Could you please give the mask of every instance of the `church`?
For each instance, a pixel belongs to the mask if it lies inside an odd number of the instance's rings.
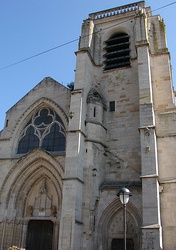
[[[175,164],[176,140],[176,119],[175,94],[172,81],[172,75],[170,63],[170,54],[167,47],[165,26],[163,18],[159,15],[153,15],[151,10],[144,1],[141,1],[122,6],[89,14],[88,18],[83,21],[76,59],[75,81],[68,88],[49,77],[45,78],[11,108],[6,113],[5,125],[0,134],[0,250],[5,250],[14,244],[27,250],[124,250],[125,241],[128,250],[176,250],[176,195],[176,168]],[[129,200],[125,207],[121,202],[118,195],[125,187],[130,193]],[[126,221],[124,221],[124,211],[126,211]]]

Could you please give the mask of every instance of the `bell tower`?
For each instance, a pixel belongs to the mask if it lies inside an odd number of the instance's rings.
[[[112,243],[122,239],[123,235],[116,221],[120,224],[122,213],[116,194],[118,190],[124,186],[128,187],[133,194],[127,213],[129,221],[127,236],[134,249],[153,249],[158,250],[162,248],[159,182],[159,174],[157,140],[157,119],[156,115],[162,106],[163,98],[156,95],[157,87],[155,83],[158,76],[165,68],[169,71],[169,55],[166,45],[165,32],[163,20],[160,16],[152,16],[150,7],[146,7],[145,1],[139,2],[90,14],[88,18],[83,21],[80,40],[78,46],[74,89],[71,93],[70,114],[69,127],[67,133],[67,143],[65,165],[65,172],[63,182],[63,196],[60,231],[59,250],[72,250],[91,249],[102,250],[111,249]],[[168,89],[167,101],[169,108],[174,108],[173,90],[171,82],[164,87]],[[158,62],[161,66],[156,70]],[[116,228],[113,232],[113,222]],[[161,84],[165,81],[163,76]],[[162,65],[163,59],[166,63]]]

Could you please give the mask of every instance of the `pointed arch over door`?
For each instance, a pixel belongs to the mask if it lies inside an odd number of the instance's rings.
[[[8,247],[7,243],[10,241],[12,245],[18,245],[20,241],[21,246],[25,247],[27,237],[29,237],[27,229],[28,222],[32,220],[46,221],[49,220],[54,223],[50,231],[53,230],[52,243],[52,249],[57,249],[58,241],[62,196],[62,181],[64,168],[60,161],[50,154],[40,149],[36,149],[19,159],[19,161],[14,165],[5,179],[0,190],[0,200],[3,204],[4,214],[8,215],[9,220],[5,222],[8,226],[4,226],[3,240],[4,244],[3,247],[6,248]],[[39,223],[35,223],[33,231],[35,231]],[[43,238],[45,233],[44,231],[40,237]],[[47,230],[42,223],[41,227]]]
[[[121,203],[117,198],[116,200],[111,203],[104,211],[100,218],[98,228],[97,249],[99,250],[116,249],[114,248],[121,250],[123,245],[122,244],[123,239],[124,235],[123,228],[123,209]],[[130,202],[128,203],[127,214],[127,233],[128,245],[132,248],[128,248],[131,250],[135,249],[139,249],[140,243],[140,229],[142,222],[141,216],[136,207]]]
[[[61,164],[55,157],[48,153],[44,151],[39,149],[35,149],[35,150],[29,153],[25,156],[20,159],[13,167],[5,179],[2,186],[0,190],[0,199],[5,199],[4,203],[7,209],[9,204],[16,209],[17,205],[20,210],[19,204],[21,204],[23,208],[28,196],[35,184],[41,180],[45,177],[50,181],[55,189],[57,200],[58,198],[57,204],[61,200],[62,192],[62,181],[64,168]]]

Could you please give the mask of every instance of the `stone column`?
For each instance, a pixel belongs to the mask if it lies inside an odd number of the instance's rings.
[[[5,238],[6,226],[6,222],[7,224],[6,217],[2,222],[2,233],[1,246],[1,250],[3,250],[4,242]]]
[[[21,221],[22,225],[21,240],[21,242],[20,246],[25,247],[26,240],[27,230],[28,221],[24,219]]]
[[[67,137],[66,162],[65,163],[65,173],[63,181],[63,192],[62,209],[60,226],[59,245],[59,250],[80,250],[80,237],[82,222],[82,200],[83,178],[83,164],[84,138],[84,134],[81,128],[82,106],[82,91],[80,90],[78,91],[73,91],[72,94],[71,105],[70,112],[72,112],[70,119],[69,129]]]
[[[144,12],[138,18],[136,24],[137,44],[136,42],[138,57],[138,67],[139,89],[140,120],[140,128],[141,154],[141,167],[142,189],[142,208],[143,216],[142,239],[142,249],[153,249],[157,250],[161,249],[162,245],[161,230],[159,193],[158,172],[157,149],[156,137],[155,130],[155,116],[154,112],[152,91],[151,72],[150,60],[149,47],[147,36],[147,24],[146,26],[147,20]],[[141,27],[138,29],[139,25]]]

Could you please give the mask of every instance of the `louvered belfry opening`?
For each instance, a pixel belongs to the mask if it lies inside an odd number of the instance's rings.
[[[104,49],[106,50],[106,54],[104,54],[104,56],[106,59],[104,62],[105,65],[104,70],[106,70],[118,68],[123,67],[130,66],[130,60],[129,35],[125,33],[119,33],[113,36],[109,39],[105,41],[106,45],[106,46]]]

